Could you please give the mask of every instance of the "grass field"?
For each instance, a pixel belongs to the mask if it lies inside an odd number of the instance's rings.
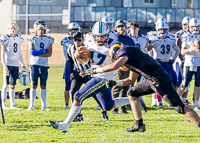
[[[132,126],[134,122],[134,118],[131,111],[128,111],[128,114],[121,114],[115,115],[108,113],[109,117],[109,121],[103,121],[100,111],[94,111],[97,105],[92,98],[85,101],[83,104],[82,112],[84,117],[84,122],[73,122],[70,127],[68,133],[64,134],[54,129],[48,124],[48,120],[59,121],[64,121],[69,111],[64,110],[65,105],[64,102],[64,80],[62,79],[64,67],[60,66],[50,67],[49,72],[49,76],[47,88],[48,95],[47,98],[47,104],[51,111],[41,111],[40,90],[37,90],[38,99],[36,99],[35,107],[36,109],[32,111],[26,111],[29,105],[29,99],[16,99],[16,105],[20,107],[23,110],[4,110],[4,113],[6,124],[0,124],[0,142],[49,142],[64,142],[83,143],[81,142],[90,143],[101,143],[105,142],[114,143],[114,142],[121,143],[146,142],[150,143],[155,142],[163,143],[164,142],[169,143],[200,142],[200,133],[198,128],[190,122],[182,115],[177,113],[171,108],[167,107],[166,103],[164,102],[166,109],[162,110],[150,107],[151,103],[151,97],[150,95],[143,97],[148,107],[147,113],[143,113],[143,117],[147,130],[143,133],[129,133],[125,131],[125,128]],[[21,91],[26,88],[17,83],[16,91]],[[189,94],[189,101],[192,102],[192,92],[194,88],[192,84]],[[2,67],[0,67],[0,85],[2,85]],[[7,105],[9,105],[9,100],[7,100]],[[197,112],[200,116],[200,111]]]

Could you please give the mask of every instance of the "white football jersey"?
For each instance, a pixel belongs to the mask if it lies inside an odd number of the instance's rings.
[[[87,40],[86,44],[84,41],[84,45],[90,50],[90,55],[91,53],[90,58],[91,58],[90,60],[90,64],[92,68],[99,68],[112,63],[111,58],[109,56],[109,48],[108,44],[104,44],[104,46],[100,46],[95,42],[88,42]],[[102,78],[109,80],[113,80],[114,76],[114,71],[110,71],[112,72],[106,72],[95,74],[94,73],[93,77],[97,77]]]
[[[200,52],[191,52],[187,54],[185,54],[185,61],[184,66],[200,66]],[[200,34],[196,35],[194,35],[188,32],[189,33],[185,33],[183,36],[182,41],[182,47],[186,47],[188,49],[193,47],[193,44],[196,38],[197,39],[200,41]]]
[[[1,37],[2,43],[0,43],[6,47],[6,58],[5,56],[6,60],[5,58],[6,65],[10,66],[14,66],[19,67],[19,62],[20,58],[21,48],[20,48],[23,41],[24,41],[23,37],[19,34],[15,34],[17,35],[14,37],[13,37],[6,35]]]
[[[166,60],[170,60],[170,53],[172,50],[172,49],[176,43],[176,39],[169,37],[168,37],[164,39],[157,37],[156,39],[148,41],[150,42],[148,43],[154,47],[153,50],[155,55],[154,56],[155,59],[158,60],[156,59]]]
[[[175,38],[178,38],[182,40],[183,37],[182,37],[185,33],[189,33],[189,32],[182,29],[182,30],[177,31],[175,34]]]
[[[157,32],[155,31],[151,31],[147,33],[148,40],[152,40],[157,38]],[[168,37],[175,38],[175,34],[171,32],[168,32]]]
[[[137,47],[138,47],[146,53],[148,53],[148,50],[146,46],[145,48],[145,46],[148,41],[147,37],[145,35],[141,34],[141,36],[140,34],[138,38],[132,37],[131,37]]]
[[[53,44],[54,42],[54,38],[50,36],[38,37],[40,36],[35,35],[33,36],[28,37],[27,42],[28,40],[28,44],[31,43],[35,44],[34,45],[34,49],[37,51],[47,49],[49,48],[50,44]],[[48,67],[48,57],[33,56],[31,55],[30,61],[30,65],[38,65]]]
[[[95,41],[93,35],[91,33],[87,33],[85,39],[84,40],[84,44],[89,44],[90,42],[94,42]]]

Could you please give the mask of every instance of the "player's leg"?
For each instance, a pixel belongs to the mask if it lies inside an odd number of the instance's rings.
[[[41,102],[42,106],[41,110],[48,110],[46,111],[51,110],[47,107],[46,103],[47,93],[46,84],[47,86],[48,72],[48,67],[45,67],[41,66],[39,70],[40,80],[40,85],[41,89],[40,93],[41,97]]]
[[[18,67],[12,67],[12,69],[10,73],[10,87],[9,91],[10,103],[10,109],[14,109],[19,110],[21,109],[19,108],[15,105],[15,90],[16,80],[18,79],[18,75],[19,69]]]
[[[144,132],[146,129],[144,123],[143,125],[143,120],[142,116],[141,107],[139,100],[139,97],[143,95],[152,94],[150,93],[156,92],[152,90],[150,84],[145,80],[142,81],[138,83],[134,86],[129,89],[128,94],[129,100],[131,107],[132,111],[136,121],[135,125],[129,128],[126,128],[126,131],[131,132],[139,131],[140,132]]]
[[[70,92],[69,92],[71,84],[70,75],[70,71],[69,62],[67,59],[65,66],[64,76],[65,84],[64,98],[65,100],[65,110],[68,110],[69,108],[69,102]]]
[[[1,93],[2,107],[4,109],[9,110],[9,107],[6,106],[7,90],[7,88],[9,84],[9,80],[10,76],[6,76],[5,69],[3,69],[3,83]],[[9,65],[8,68],[9,70]]]
[[[200,119],[196,112],[192,109],[189,107],[184,105],[180,98],[180,97],[177,93],[172,86],[171,82],[168,82],[166,83],[155,87],[158,93],[162,96],[164,100],[174,108],[177,112],[185,115],[186,117],[187,118],[196,125],[200,128]]]
[[[197,71],[193,73],[195,73],[195,81],[194,96],[194,102],[193,109],[195,110],[199,110],[199,102],[200,88],[200,65],[198,68],[197,66]]]
[[[34,105],[37,93],[37,89],[36,91],[38,83],[39,71],[38,72],[39,66],[33,65],[31,65],[30,68],[30,75],[31,81],[30,96],[30,104],[28,109],[27,110],[27,111],[32,110],[34,110]]]

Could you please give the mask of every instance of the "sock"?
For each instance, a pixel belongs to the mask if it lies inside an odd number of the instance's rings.
[[[138,120],[136,120],[136,125],[141,126],[143,125],[143,119],[142,118]]]
[[[157,93],[156,92],[156,96],[158,100],[158,102],[161,102],[162,101],[162,97]]]
[[[194,104],[197,105],[199,104],[199,101],[194,101]]]
[[[63,123],[69,125],[70,125],[74,118],[80,113],[82,106],[83,105],[79,106],[75,106],[71,105],[73,106],[71,107],[67,117]]]
[[[30,106],[29,107],[33,108],[34,107],[35,97],[36,99],[37,90],[32,88],[30,88]]]
[[[114,99],[115,104],[115,108],[116,108],[129,104],[129,100],[128,97],[119,97]]]
[[[182,101],[185,102],[186,102],[187,99],[186,98],[182,98]]]
[[[162,103],[162,101],[158,102],[161,103]]]
[[[15,105],[15,90],[13,89],[14,90],[10,89],[9,92],[10,103],[10,107],[14,105]]]
[[[4,102],[4,99],[6,99],[7,93],[7,87],[9,87],[5,84],[3,84],[1,93],[2,105],[5,106],[6,106],[6,102]]]
[[[41,89],[40,95],[41,93],[41,99],[42,107],[46,107],[46,102],[47,90],[45,89]]]
[[[198,126],[199,129],[200,127],[200,123],[196,126]]]

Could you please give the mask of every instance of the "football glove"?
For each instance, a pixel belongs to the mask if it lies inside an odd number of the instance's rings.
[[[106,81],[106,86],[107,88],[115,86],[117,84],[116,81],[110,80],[108,81]]]
[[[97,68],[89,68],[91,69],[87,69],[85,73],[87,74],[85,75],[88,75],[97,74],[96,69]]]

